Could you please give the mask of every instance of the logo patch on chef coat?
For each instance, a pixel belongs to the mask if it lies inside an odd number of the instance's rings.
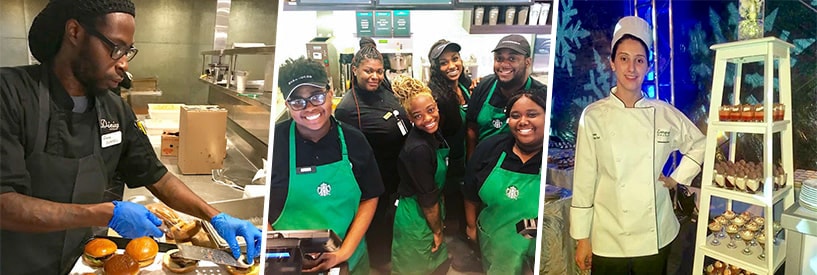
[[[331,187],[328,183],[324,182],[318,186],[316,192],[317,190],[318,195],[322,197],[329,196],[331,192]]]
[[[659,143],[669,143],[671,134],[670,130],[666,129],[657,129],[656,132],[656,142]]]
[[[106,132],[116,131],[119,130],[119,123],[115,121],[107,121],[107,120],[103,118],[104,119],[100,119],[100,129],[104,129],[108,130]]]
[[[502,121],[499,119],[493,119],[492,122],[492,126],[497,129],[500,129],[502,126]]]
[[[597,140],[601,139],[600,135],[596,133],[592,133],[592,136],[593,140]]]
[[[519,195],[519,191],[517,187],[513,186],[509,186],[511,187],[506,188],[505,192],[506,196],[510,199],[515,200],[517,199]]]

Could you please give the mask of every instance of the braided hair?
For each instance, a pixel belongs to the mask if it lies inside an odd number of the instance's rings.
[[[50,63],[56,55],[60,48],[64,36],[65,24],[69,19],[74,19],[82,23],[96,25],[100,23],[104,16],[110,13],[120,12],[129,14],[135,17],[135,5],[129,0],[51,0],[41,12],[37,15],[33,21],[29,31],[29,47],[32,54],[36,59],[42,63]]]
[[[407,77],[399,77],[395,79],[392,85],[393,92],[403,107],[409,113],[411,109],[411,103],[414,98],[421,96],[427,96],[433,98],[431,91],[422,81],[413,78]]]

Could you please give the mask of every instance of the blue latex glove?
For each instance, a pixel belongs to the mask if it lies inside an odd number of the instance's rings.
[[[251,223],[247,221],[235,218],[222,212],[212,218],[210,222],[216,230],[219,235],[228,243],[234,257],[238,259],[241,253],[240,248],[236,239],[237,236],[242,236],[245,240],[247,244],[247,252],[246,261],[250,264],[252,264],[254,259],[258,256],[261,249],[261,242],[262,232]]]
[[[114,207],[113,215],[107,226],[114,230],[120,235],[126,238],[136,238],[146,236],[155,237],[159,237],[163,236],[163,232],[158,228],[163,222],[142,205],[129,202],[117,201],[113,201]]]

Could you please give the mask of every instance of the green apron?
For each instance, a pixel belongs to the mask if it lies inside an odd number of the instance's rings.
[[[481,141],[491,136],[501,133],[510,132],[506,122],[507,118],[504,111],[504,106],[500,107],[496,107],[490,104],[490,100],[492,97],[497,86],[498,80],[495,80],[478,114],[476,121],[478,125],[478,141]],[[529,90],[531,86],[531,79],[529,76],[524,88],[524,89]]]
[[[535,252],[535,240],[525,238],[517,233],[516,224],[523,219],[537,218],[540,183],[540,174],[524,174],[503,169],[501,166],[507,153],[503,152],[492,171],[486,179],[479,191],[479,195],[485,206],[478,218],[479,228],[479,240],[483,258],[483,267],[487,274],[523,274],[523,263],[533,259]]]
[[[332,229],[341,239],[345,238],[360,204],[361,192],[352,170],[352,165],[349,161],[346,145],[342,129],[338,126],[339,139],[341,143],[342,157],[340,161],[315,167],[296,167],[295,136],[294,138],[295,124],[293,121],[290,128],[289,156],[290,170],[289,174],[290,178],[287,197],[282,213],[272,226],[277,230],[317,230]],[[359,244],[352,256],[347,260],[351,274],[369,274],[368,256],[364,237]]]
[[[444,241],[436,252],[430,253],[433,246],[433,233],[428,225],[422,209],[415,196],[409,197],[400,197],[394,220],[394,233],[392,245],[392,274],[413,274],[422,275],[431,273],[447,260],[448,254],[446,243]],[[434,178],[438,190],[443,190],[447,171],[447,158],[450,148],[441,148],[436,150],[437,165]],[[444,220],[445,216],[442,195],[439,200],[441,214],[440,218]]]

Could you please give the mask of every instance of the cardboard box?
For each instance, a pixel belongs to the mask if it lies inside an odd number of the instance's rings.
[[[217,169],[222,168],[224,159],[226,155],[226,130],[227,110],[216,106],[187,105],[181,108],[180,114],[179,133],[178,162],[178,166],[182,174],[211,174],[213,169]]]
[[[171,132],[166,131],[162,134],[161,143],[161,156],[178,156],[179,140],[179,131]]]

